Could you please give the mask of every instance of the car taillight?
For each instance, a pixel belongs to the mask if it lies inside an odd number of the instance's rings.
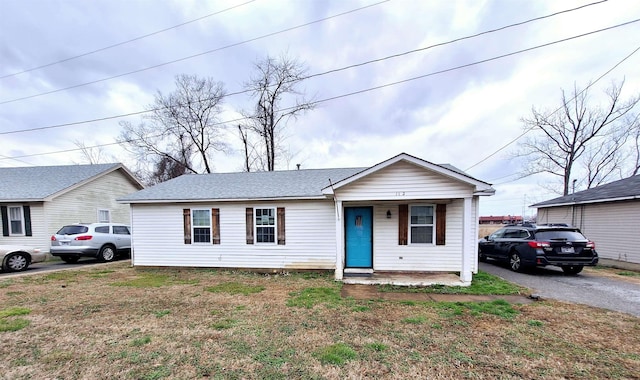
[[[52,235],[51,237],[51,241],[56,241],[57,240],[55,236],[56,235]]]
[[[586,245],[586,248],[595,249],[595,243],[591,241],[588,241]]]
[[[548,248],[550,247],[550,243],[546,242],[530,241],[529,240],[528,244],[530,247],[535,248]]]
[[[91,240],[92,238],[92,236],[90,235],[86,235],[84,236],[80,236],[75,238],[74,240],[81,241],[87,240]]]

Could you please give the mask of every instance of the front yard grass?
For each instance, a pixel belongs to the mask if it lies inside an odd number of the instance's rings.
[[[0,285],[0,324],[24,320],[19,328],[0,331],[0,378],[15,379],[44,378],[79,379],[335,379],[354,378],[549,379],[557,378],[622,379],[635,378],[640,371],[640,320],[633,316],[585,306],[551,301],[512,305],[502,300],[481,303],[405,302],[340,298],[341,285],[325,274],[289,274],[267,275],[234,271],[168,268],[152,269],[129,268],[126,263],[117,263],[104,270],[86,268],[55,275],[38,274],[10,279]],[[481,272],[467,290],[475,294],[517,294],[523,290]],[[410,290],[452,292],[449,287]]]

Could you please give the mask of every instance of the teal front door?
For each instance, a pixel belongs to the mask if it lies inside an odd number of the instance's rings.
[[[345,225],[346,257],[346,268],[372,268],[372,237],[373,233],[372,216],[373,214],[372,207],[347,207],[345,210]]]

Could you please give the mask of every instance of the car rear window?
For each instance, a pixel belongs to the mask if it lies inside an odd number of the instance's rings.
[[[85,233],[89,230],[87,226],[77,225],[71,225],[69,226],[65,226],[60,229],[56,234],[61,235],[72,235]]]
[[[578,241],[589,240],[583,235],[579,231],[564,230],[552,230],[548,231],[540,231],[536,232],[536,240],[541,241],[566,240],[569,241]]]

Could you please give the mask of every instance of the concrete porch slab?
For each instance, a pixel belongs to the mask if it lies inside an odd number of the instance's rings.
[[[468,286],[471,284],[461,281],[459,276],[453,273],[433,272],[375,272],[370,274],[359,276],[353,274],[343,277],[342,282],[345,284],[370,285],[389,285],[422,287],[434,285],[457,286]]]

